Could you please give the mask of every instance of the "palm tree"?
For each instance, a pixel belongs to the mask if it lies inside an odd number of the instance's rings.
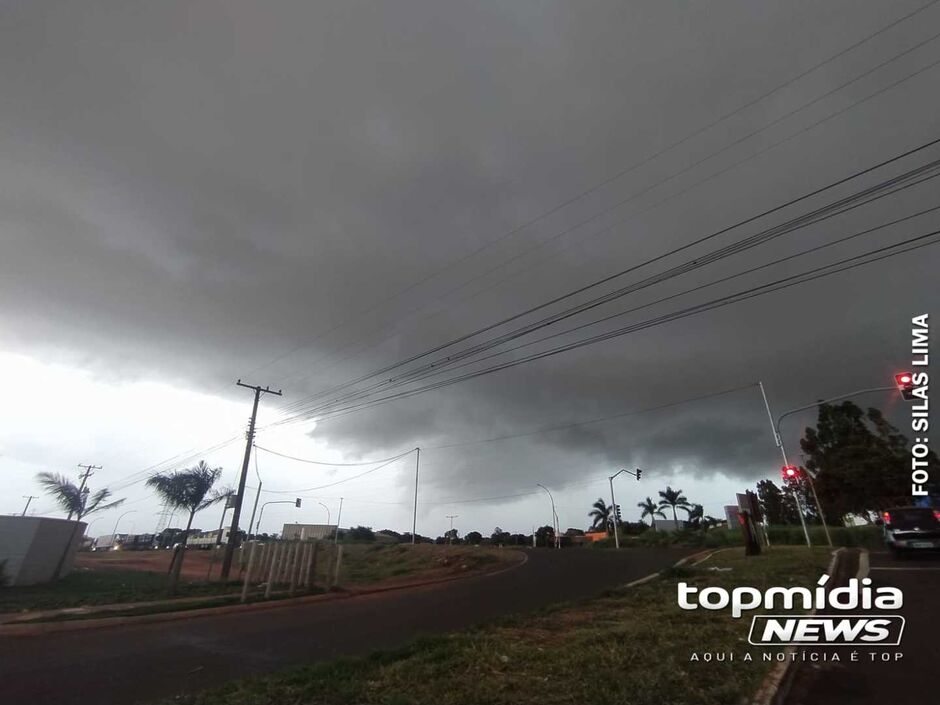
[[[592,528],[596,530],[602,528],[606,531],[609,531],[612,524],[613,507],[606,504],[602,497],[592,504],[593,510],[587,515],[593,519]]]
[[[642,509],[641,520],[647,516],[651,517],[651,524],[655,522],[655,517],[665,518],[665,514],[661,510],[658,504],[651,498],[647,497],[644,501],[637,504],[637,506]]]
[[[673,512],[675,524],[678,528],[677,508],[685,508],[689,506],[688,499],[682,495],[682,490],[674,490],[668,485],[665,491],[658,491],[661,499],[659,504],[660,508],[671,507]]]
[[[704,510],[702,504],[693,504],[682,508],[688,513],[688,522],[691,527],[695,528],[699,528],[702,524],[704,516]]]
[[[92,494],[88,488],[81,489],[74,483],[63,475],[49,472],[39,472],[36,479],[70,517],[75,514],[77,521],[90,514],[119,506],[124,500],[122,499],[106,503],[111,496],[111,491],[107,489],[102,489]]]
[[[105,488],[92,494],[89,488],[81,488],[63,475],[49,472],[41,472],[36,475],[38,481],[55,500],[63,510],[68,512],[68,520],[75,514],[76,523],[70,539],[58,561],[53,576],[53,580],[58,579],[68,557],[71,547],[75,542],[82,518],[90,514],[116,507],[123,503],[125,499],[107,502],[111,495],[111,491]]]
[[[200,461],[197,465],[189,469],[165,474],[154,475],[147,480],[147,485],[155,490],[167,505],[188,511],[189,515],[185,531],[182,537],[181,546],[171,565],[168,594],[175,593],[180,574],[190,530],[196,513],[225,498],[228,491],[212,491],[212,487],[222,474],[222,468],[210,468],[204,461]]]

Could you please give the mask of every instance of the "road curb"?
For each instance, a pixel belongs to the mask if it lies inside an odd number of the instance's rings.
[[[219,606],[141,615],[123,616],[55,622],[43,622],[0,625],[0,636],[39,636],[52,633],[83,631],[130,625],[168,622],[201,617],[261,611],[312,603],[329,602],[388,592],[425,587],[476,577],[488,577],[500,574],[524,565],[528,560],[528,555],[522,551],[513,551],[521,555],[521,560],[495,570],[371,588],[357,589],[262,602]]]
[[[788,695],[793,683],[800,662],[790,657],[798,650],[793,646],[785,648],[787,659],[776,664],[765,677],[751,702],[751,705],[781,705]],[[832,551],[832,558],[827,569],[829,576],[835,575],[840,559],[846,554],[844,546]],[[809,614],[815,614],[816,610],[812,610]]]

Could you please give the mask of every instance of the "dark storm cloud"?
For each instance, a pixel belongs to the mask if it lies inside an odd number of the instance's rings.
[[[180,384],[229,394],[238,376],[285,388],[284,403],[418,351],[649,257],[936,136],[935,70],[711,181],[697,182],[918,69],[939,55],[931,45],[580,230],[525,255],[535,245],[746,135],[927,37],[940,23],[940,11],[931,10],[512,238],[450,267],[489,241],[748,101],[915,8],[918,3],[473,3],[10,3],[0,23],[3,166],[0,170],[4,347],[46,359],[61,359],[111,377],[169,377]],[[904,358],[910,316],[936,306],[936,251],[918,254],[336,420],[323,422],[313,435],[357,455],[505,435],[668,403],[761,379],[780,409],[851,388],[879,385]],[[776,461],[759,396],[753,391],[628,419],[439,452],[437,485],[456,489],[529,487],[534,476],[558,479],[592,468],[635,463],[672,472],[758,477]],[[910,210],[932,204],[927,187],[658,289],[672,292]],[[922,231],[913,227],[871,240],[883,243]],[[593,232],[631,214],[629,222],[591,238]],[[653,209],[655,201],[686,189],[690,192]],[[806,265],[798,263],[773,270],[780,277]]]

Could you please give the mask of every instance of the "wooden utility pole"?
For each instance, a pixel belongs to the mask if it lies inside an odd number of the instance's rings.
[[[236,542],[242,504],[255,430],[257,412],[261,394],[266,393],[281,396],[282,390],[274,391],[266,387],[254,386],[245,384],[239,379],[236,385],[254,390],[254,396],[252,412],[250,420],[244,457],[238,487],[230,529],[220,576],[221,581],[228,580]]]
[[[93,474],[91,470],[98,469],[102,469],[102,466],[99,466],[87,464],[78,464],[78,467],[83,468],[85,471],[81,478],[81,484],[79,490],[79,495],[81,503],[81,510],[77,519],[80,520],[83,513],[84,513],[85,503],[84,495],[86,488],[87,479]],[[70,511],[67,518],[69,521],[72,517],[72,512]]]

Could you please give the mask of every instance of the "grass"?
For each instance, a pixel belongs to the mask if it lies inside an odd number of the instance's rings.
[[[15,586],[0,589],[0,612],[14,612],[30,610],[47,610],[124,602],[158,600],[166,598],[166,575],[161,572],[110,569],[104,570],[77,569],[57,582],[31,586]],[[238,589],[236,585],[215,583],[180,581],[178,597],[228,594]]]
[[[166,599],[166,575],[165,571],[129,570],[116,567],[122,557],[119,552],[109,552],[92,558],[96,568],[80,567],[59,581],[42,585],[0,588],[0,613],[62,609],[128,602],[146,602]],[[473,571],[513,557],[513,552],[467,546],[457,546],[353,544],[344,545],[340,584],[344,587],[363,586],[391,580],[421,577],[445,577]],[[182,579],[176,597],[181,598],[206,596],[206,601],[179,604],[173,602],[106,613],[111,616],[164,612],[234,603],[239,600],[227,597],[240,592],[242,583],[237,580],[224,583]],[[321,586],[325,584],[330,563],[325,551],[318,557],[317,584]],[[100,616],[91,614],[71,614],[60,618],[73,619]],[[282,599],[285,594],[277,594],[275,599]],[[302,592],[309,595],[320,590]]]
[[[728,705],[749,699],[772,664],[761,661],[758,648],[746,644],[749,619],[733,620],[726,611],[682,611],[676,604],[676,585],[681,579],[701,587],[749,585],[762,588],[773,585],[812,584],[829,562],[827,551],[779,546],[759,557],[745,558],[739,548],[719,553],[700,567],[665,571],[662,579],[628,589],[618,589],[594,600],[560,606],[468,631],[420,640],[400,650],[287,670],[274,675],[246,680],[171,701],[188,705],[268,705],[283,703],[302,705],[455,705],[459,703],[537,705],[561,703],[644,705]],[[690,662],[692,652],[736,652],[736,661]],[[753,662],[741,661],[746,651],[757,657]],[[731,568],[725,572],[711,572],[710,567]]]
[[[470,546],[442,546],[426,544],[408,545],[355,544],[344,546],[340,581],[345,585],[366,585],[378,582],[422,575],[440,577],[465,573],[482,569],[500,562],[513,560],[515,555],[512,551]]]
[[[621,544],[625,547],[654,547],[676,545],[705,548],[739,547],[743,545],[742,532],[738,529],[729,529],[720,526],[704,532],[699,530],[685,530],[675,533],[657,532],[650,530],[635,536],[621,537]],[[883,532],[880,527],[863,525],[852,527],[828,527],[834,546],[878,548],[883,546]],[[801,525],[776,525],[769,527],[768,533],[772,545],[805,545],[805,538]],[[808,525],[811,542],[817,546],[827,546],[825,531],[821,525]],[[613,538],[591,543],[591,548],[602,549],[615,547]]]

